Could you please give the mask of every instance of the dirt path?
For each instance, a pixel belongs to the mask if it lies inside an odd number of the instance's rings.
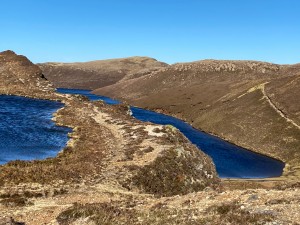
[[[292,124],[299,129],[300,129],[300,125],[299,125],[294,121],[286,116],[281,110],[276,107],[276,105],[275,105],[267,94],[265,90],[265,84],[263,84],[261,88],[261,90],[265,98],[273,109],[283,118],[288,122]]]
[[[271,107],[283,118],[289,123],[290,123],[297,128],[300,129],[300,125],[299,125],[294,121],[286,116],[281,110],[276,107],[276,105],[275,105],[267,94],[265,90],[265,86],[268,82],[264,83],[263,83],[251,88],[251,89],[248,90],[247,93],[244,94],[238,97],[241,97],[248,93],[250,93],[257,90],[261,90],[262,94],[263,94],[263,98],[265,98]]]

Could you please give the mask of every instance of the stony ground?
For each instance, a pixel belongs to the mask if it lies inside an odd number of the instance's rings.
[[[43,197],[36,197],[28,199],[26,203],[2,203],[1,210],[2,215],[12,216],[17,221],[27,222],[25,224],[123,224],[127,223],[132,224],[298,224],[300,218],[299,211],[299,203],[300,199],[299,186],[286,188],[283,190],[272,188],[271,189],[263,187],[249,188],[241,190],[238,189],[228,188],[225,184],[223,189],[218,191],[209,188],[200,192],[196,192],[181,196],[161,197],[125,190],[113,184],[96,184],[92,185],[80,184],[78,186],[68,189],[68,193],[58,194],[53,196]]]
[[[137,121],[130,116],[126,105],[108,106],[101,102],[89,102],[86,97],[56,94],[48,81],[43,78],[41,73],[33,64],[11,52],[0,53],[0,77],[5,85],[0,85],[0,93],[20,95],[31,97],[58,100],[65,102],[65,107],[57,112],[53,117],[57,124],[68,126],[74,128],[67,146],[56,158],[30,162],[14,161],[0,167],[0,224],[143,224],[297,224],[300,219],[300,184],[283,179],[264,180],[260,181],[222,180],[218,179],[211,159],[201,152],[173,127],[156,125]],[[12,89],[10,83],[15,83]]]

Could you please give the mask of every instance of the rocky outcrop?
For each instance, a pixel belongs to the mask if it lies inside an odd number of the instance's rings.
[[[281,66],[275,64],[263,62],[255,61],[244,61],[224,60],[205,60],[201,61],[198,61],[190,63],[181,63],[175,64],[173,65],[173,69],[181,72],[189,70],[189,71],[193,70],[199,72],[225,72],[248,73],[255,73],[264,74],[277,72],[280,70]]]
[[[137,170],[131,178],[127,180],[127,184],[136,186],[144,192],[153,194],[157,196],[170,196],[194,192],[201,191],[207,187],[212,187],[218,184],[218,180],[214,165],[209,157],[202,152],[197,150],[195,146],[191,145],[187,139],[175,128],[171,126],[163,126],[160,130],[158,125],[154,130],[160,136],[164,145],[171,146],[176,142],[175,146],[166,148],[162,151],[159,154],[154,160]]]
[[[40,68],[35,65],[26,58],[26,57],[18,55],[11,51],[0,52],[0,81],[1,79],[0,88],[0,92],[7,94],[21,94],[25,92],[33,95],[38,93],[42,95],[48,95],[55,90],[52,85],[44,76]]]

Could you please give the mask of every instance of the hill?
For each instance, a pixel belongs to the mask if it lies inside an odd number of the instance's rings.
[[[41,70],[26,58],[10,51],[0,53],[0,83],[5,83],[0,88],[0,94],[16,95],[62,101],[66,105],[56,112],[53,119],[57,124],[73,128],[68,145],[56,157],[43,160],[27,161],[13,161],[0,166],[0,224],[107,224],[147,224],[259,224],[297,224],[300,219],[299,192],[299,177],[294,181],[282,178],[263,180],[218,180],[212,160],[193,145],[177,130],[172,127],[140,122],[128,115],[128,105],[109,106],[100,101],[92,103],[82,96],[65,95],[56,93],[49,82],[44,77]],[[290,88],[296,91],[297,81],[291,76],[269,86],[274,104],[284,104],[285,98],[280,97]],[[290,108],[285,112],[294,113],[296,108]],[[286,87],[281,92],[277,92],[277,87]],[[263,93],[263,89],[258,89]]]
[[[299,94],[300,86],[300,65],[280,65],[255,61],[206,60],[188,63],[175,64],[145,76],[130,80],[122,81],[110,86],[96,89],[94,93],[121,99],[131,104],[141,107],[148,108],[174,115],[185,120],[195,127],[257,152],[283,160],[293,167],[286,170],[286,174],[292,174],[300,164],[300,98]]]
[[[44,75],[48,79],[53,83],[55,87],[71,88],[88,89],[93,89],[113,84],[123,79],[130,79],[136,77],[142,76],[163,67],[167,66],[167,64],[158,61],[152,58],[144,57],[128,57],[130,58],[125,58],[105,60],[100,60],[81,63],[49,63],[37,64],[42,70]]]
[[[25,90],[27,94],[38,95],[42,98],[42,95],[48,95],[54,91],[54,87],[44,76],[40,68],[35,65],[31,62],[24,56],[18,55],[11,51],[5,51],[0,53],[0,92],[7,94],[24,94]]]

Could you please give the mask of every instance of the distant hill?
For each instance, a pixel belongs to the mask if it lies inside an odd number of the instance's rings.
[[[187,121],[194,126],[207,132],[212,133],[239,145],[253,150],[257,152],[265,154],[287,161],[297,161],[300,157],[300,65],[280,65],[256,61],[204,60],[195,62],[175,64],[145,76],[119,82],[113,85],[97,89],[93,93],[109,96],[124,100],[131,104],[172,114]]]
[[[142,76],[151,72],[167,66],[167,64],[156,60],[152,58],[144,57],[128,57],[130,58],[125,58],[93,61],[81,63],[43,63],[38,65],[42,70],[45,76],[57,87],[71,88],[88,89],[93,89],[113,84],[123,79],[129,79],[137,77]]]

